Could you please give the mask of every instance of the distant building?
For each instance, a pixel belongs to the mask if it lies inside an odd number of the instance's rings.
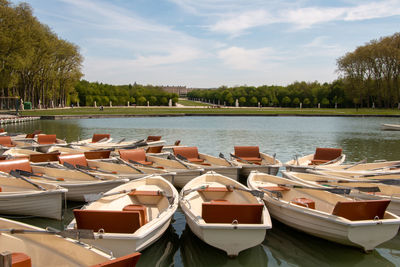
[[[163,90],[169,93],[174,93],[178,94],[179,97],[186,97],[188,92],[199,88],[188,88],[185,86],[160,86],[162,89]]]

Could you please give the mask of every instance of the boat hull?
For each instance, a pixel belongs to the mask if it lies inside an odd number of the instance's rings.
[[[291,204],[277,204],[270,201],[265,201],[269,211],[272,217],[285,224],[296,229],[306,233],[338,243],[351,246],[359,247],[366,251],[371,251],[378,245],[391,239],[397,235],[399,228],[399,224],[383,223],[378,219],[375,224],[368,224],[355,226],[350,224],[340,223],[322,215],[314,215],[311,213],[302,211],[296,207],[290,208]]]
[[[67,200],[71,201],[86,202],[85,195],[102,193],[110,190],[128,181],[125,179],[119,179],[121,180],[99,181],[88,182],[72,183],[74,182],[68,183],[58,183],[64,188],[68,189],[66,196]]]
[[[171,181],[171,182],[174,186],[178,188],[182,188],[190,181],[194,178],[202,174],[202,169],[190,169],[192,170],[186,169],[188,170],[174,170],[175,174],[176,173]]]
[[[107,249],[113,252],[113,256],[120,257],[131,253],[137,251],[141,251],[145,249],[158,240],[168,228],[172,219],[170,218],[153,230],[146,235],[138,237],[131,235],[130,237],[116,234],[102,235],[95,235],[95,239],[80,239],[85,243],[93,245],[99,247]]]
[[[28,193],[22,192],[21,194],[11,193],[0,193],[0,214],[17,215],[23,215],[43,217],[59,220],[61,220],[62,216],[62,202],[63,196],[66,192],[66,190],[56,190],[54,191],[40,192],[36,192]]]
[[[191,231],[204,242],[212,246],[222,250],[226,252],[228,256],[233,257],[237,256],[240,252],[247,249],[258,245],[264,241],[266,233],[266,229],[261,227],[257,229],[249,227],[235,227],[233,224],[229,227],[223,227],[216,225],[208,225],[207,227],[203,227],[196,223],[195,224],[195,219],[190,217],[185,212],[185,217]]]
[[[275,175],[279,172],[280,166],[278,165],[242,165],[242,167],[240,170],[240,177],[243,178],[247,178],[252,171],[256,171],[269,174],[271,175]]]

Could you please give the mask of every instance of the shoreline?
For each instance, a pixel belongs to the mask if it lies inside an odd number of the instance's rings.
[[[277,114],[244,114],[236,113],[226,114],[204,113],[179,113],[177,114],[103,114],[81,115],[48,115],[38,116],[42,120],[51,120],[74,119],[90,119],[111,118],[115,118],[156,117],[216,117],[214,116],[221,117],[381,117],[396,118],[400,118],[400,113],[399,115],[389,114],[329,114],[289,114],[285,113]]]

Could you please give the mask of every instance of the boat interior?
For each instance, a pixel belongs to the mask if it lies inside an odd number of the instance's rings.
[[[237,185],[233,187],[226,186],[228,181],[219,175],[210,175],[206,174],[202,180],[197,179],[195,184],[191,183],[190,191],[184,192],[184,198],[191,212],[196,216],[203,219],[207,223],[228,223],[230,224],[236,220],[237,223],[246,224],[259,224],[263,223],[263,204],[259,203],[256,198],[247,192],[234,189]]]
[[[167,197],[172,196],[173,192],[161,179],[147,178],[134,181],[124,185],[126,193],[118,193],[114,195],[106,196],[92,203],[82,210],[74,210],[74,214],[76,221],[76,227],[79,229],[89,229],[98,232],[101,228],[107,233],[134,233],[140,228],[158,217],[164,211],[168,209],[170,203]],[[123,189],[119,186],[119,190]]]

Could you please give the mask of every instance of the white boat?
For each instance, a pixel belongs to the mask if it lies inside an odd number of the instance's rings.
[[[37,134],[35,138],[13,139],[13,142],[17,147],[22,148],[35,150],[41,152],[47,152],[51,147],[56,145],[59,146],[64,146],[68,144],[63,140],[57,138],[55,134]]]
[[[93,134],[92,138],[90,138],[82,140],[76,142],[72,142],[71,144],[75,145],[94,144],[92,143],[103,144],[108,143],[112,141],[114,139],[110,137],[110,134]]]
[[[315,166],[309,169],[322,170],[326,170],[342,172],[348,173],[353,172],[358,172],[368,174],[376,173],[380,172],[399,171],[400,165],[400,161],[392,161],[380,160],[368,163],[366,163],[366,159],[358,162],[350,164],[330,165],[321,165]]]
[[[386,199],[392,200],[387,208],[388,211],[400,216],[400,185],[400,178],[397,186],[380,183],[375,180],[371,180],[368,183],[368,179],[353,179],[337,176],[329,175],[329,173],[320,172],[322,173],[320,174],[302,173],[282,171],[284,177],[304,183],[308,183],[312,186],[318,186],[323,187],[330,186],[334,188],[346,188],[351,189],[349,196],[358,198],[359,199],[379,200]],[[393,184],[393,181],[389,182]]]
[[[193,233],[202,240],[210,245],[225,251],[230,256],[236,256],[242,251],[251,247],[261,244],[265,238],[266,230],[272,227],[271,220],[268,211],[260,199],[251,194],[247,187],[232,179],[214,172],[208,172],[188,182],[180,192],[180,205],[186,217],[186,221]]]
[[[9,264],[4,266],[17,266],[21,267],[30,266],[56,266],[60,267],[79,266],[97,266],[110,267],[114,266],[127,267],[135,266],[139,259],[140,253],[131,254],[117,259],[103,251],[75,240],[68,238],[64,238],[47,230],[11,220],[0,218],[0,253],[5,261],[10,260]],[[66,231],[62,231],[61,234]]]
[[[400,131],[400,125],[398,124],[382,124],[381,129],[382,127],[382,130]]]
[[[210,171],[214,171],[220,174],[231,178],[237,181],[239,178],[239,172],[242,168],[225,159],[198,152],[198,147],[189,147],[177,146],[173,148],[173,152],[175,156],[182,159],[186,164],[200,167],[204,169],[203,174]]]
[[[11,176],[7,177],[3,174],[5,176],[0,176],[0,214],[15,215],[25,215],[43,217],[59,220],[62,218],[62,200],[67,191],[67,189],[54,185],[38,182],[33,182],[29,180],[25,180],[24,178],[19,179]]]
[[[345,245],[359,247],[368,252],[372,250],[378,245],[391,239],[397,235],[400,223],[400,218],[386,210],[387,204],[388,206],[391,200],[371,200],[355,201],[353,199],[326,191],[321,188],[307,189],[307,184],[302,183],[284,178],[256,172],[252,172],[248,179],[248,184],[251,189],[261,190],[270,192],[264,195],[264,200],[270,212],[272,217],[289,226],[312,235]]]
[[[178,193],[171,183],[159,176],[151,176],[128,182],[128,183],[117,187],[99,196],[101,198],[96,201],[91,203],[80,210],[74,210],[75,219],[69,224],[68,229],[89,229],[94,231],[94,239],[80,239],[86,243],[107,249],[113,252],[113,255],[118,256],[126,255],[135,251],[141,251],[152,244],[163,234],[170,224],[172,217],[178,206]],[[94,195],[94,199],[98,198]]]
[[[145,153],[144,149],[140,148],[138,149],[129,149],[119,150],[119,160],[117,157],[116,160],[120,162],[122,161],[121,166],[128,171],[128,169],[137,168],[147,173],[157,173],[165,178],[169,181],[176,187],[181,188],[189,181],[198,176],[205,170],[199,166],[195,164],[188,164],[188,163],[178,159],[175,156],[175,160],[171,160],[161,157],[157,156],[153,156]]]
[[[129,179],[122,179],[117,176],[109,174],[87,174],[78,170],[73,170],[67,169],[60,165],[60,168],[52,167],[48,167],[37,165],[31,165],[27,158],[22,158],[20,159],[4,160],[0,162],[0,171],[8,173],[12,170],[19,170],[28,173],[26,177],[34,181],[39,181],[46,184],[55,185],[68,189],[66,196],[68,200],[77,201],[85,201],[84,194],[97,193],[107,191],[121,184],[126,183]]]
[[[296,156],[294,159],[289,161],[285,163],[286,170],[288,171],[305,172],[307,169],[315,167],[339,165],[343,163],[345,159],[345,154],[342,153],[342,149],[338,148],[321,148],[317,147],[314,154],[311,154],[301,157]]]
[[[231,153],[232,160],[236,165],[241,167],[240,176],[247,178],[251,171],[255,170],[273,175],[277,174],[282,164],[277,158],[276,160],[276,155],[272,156],[265,153],[259,151],[259,146],[234,146],[234,153]]]

